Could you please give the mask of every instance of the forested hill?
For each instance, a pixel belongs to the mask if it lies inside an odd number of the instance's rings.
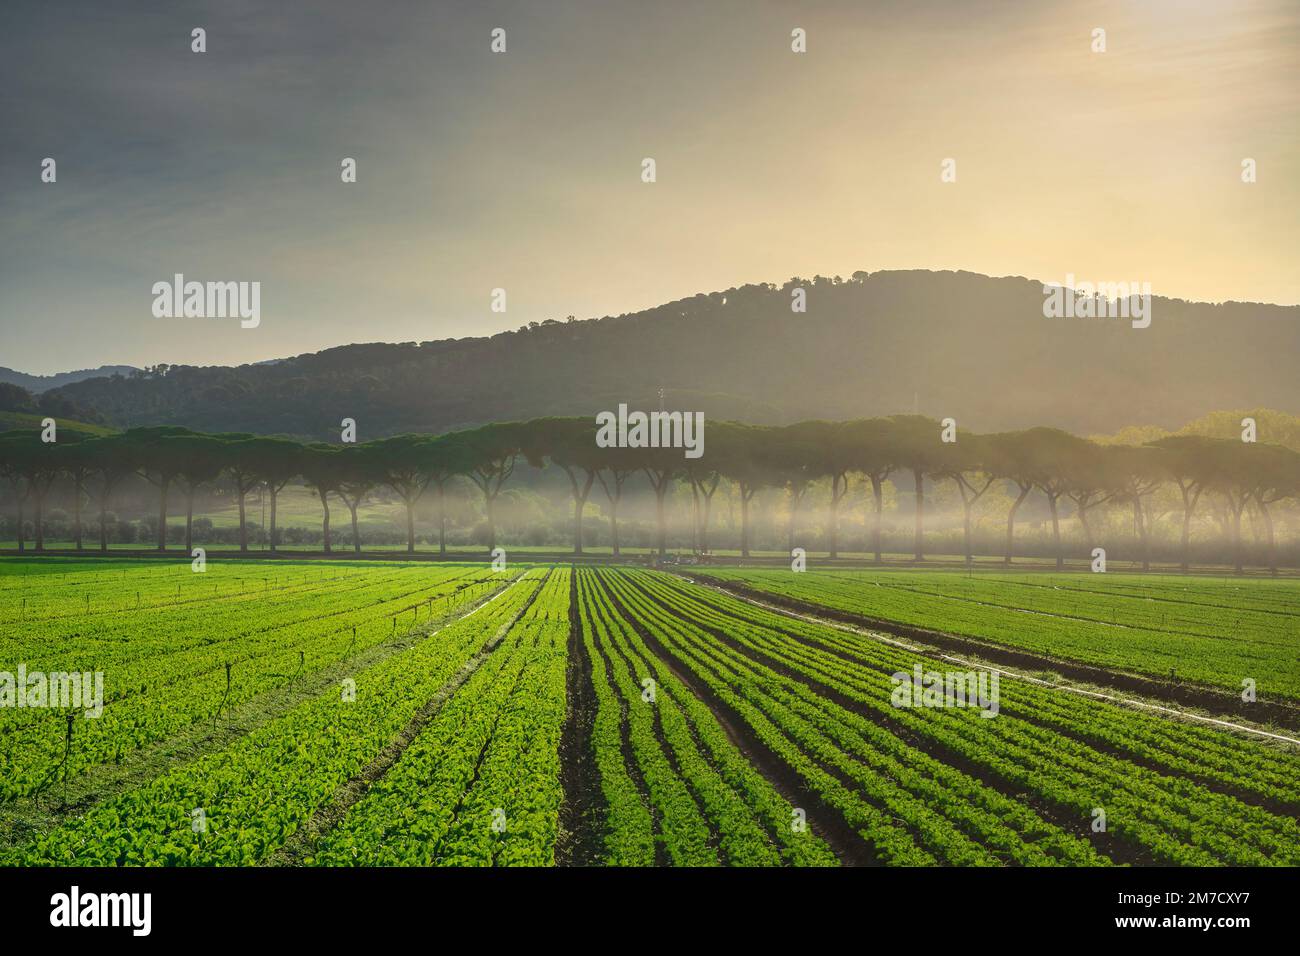
[[[48,375],[33,375],[0,366],[0,384],[15,385],[35,394],[87,379],[116,375],[127,375],[137,370],[133,366],[113,365]]]
[[[954,272],[858,272],[850,279],[793,280],[783,288],[763,284],[694,296],[647,311],[595,320],[548,322],[490,337],[417,343],[350,345],[272,363],[235,367],[165,367],[132,377],[99,378],[69,384],[57,391],[120,426],[171,423],[204,430],[336,436],[341,417],[357,418],[363,439],[410,431],[436,432],[496,420],[591,414],[627,401],[634,408],[658,408],[658,387],[666,388],[666,406],[761,424],[817,417],[838,419],[916,411],[983,431],[1051,424],[1084,434],[1146,424],[1173,427],[1213,409],[1268,406],[1290,412],[1300,411],[1300,308],[1236,303],[1214,305],[1155,298],[1150,327],[1138,330],[1123,318],[1044,318],[1041,282]],[[793,287],[806,288],[807,312],[791,311]]]

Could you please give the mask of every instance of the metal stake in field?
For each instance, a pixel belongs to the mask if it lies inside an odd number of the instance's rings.
[[[231,686],[231,669],[232,665],[229,661],[225,663],[226,683],[226,688],[222,699],[214,715],[213,722],[213,730],[215,734],[217,726],[217,720],[230,694]]]
[[[67,803],[66,792],[67,766],[70,756],[70,752],[75,716],[75,714],[70,713],[65,716],[67,722],[65,740],[65,752],[63,760],[63,772],[62,776],[63,792],[63,803]]]

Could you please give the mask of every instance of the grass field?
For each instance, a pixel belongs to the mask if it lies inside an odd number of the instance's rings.
[[[678,574],[626,567],[515,563],[497,572],[485,563],[215,561],[196,574],[187,562],[0,559],[0,673],[102,672],[103,716],[46,706],[0,707],[0,863],[11,865],[923,865],[1300,864],[1300,749],[1281,740],[1073,693],[1003,672],[990,700],[959,707],[947,696],[899,704],[897,674],[953,671],[952,661],[812,616],[794,617]],[[1177,660],[1209,683],[1228,685],[1246,660],[1263,687],[1294,680],[1284,638],[1296,634],[1295,583],[1108,577],[1104,589],[1088,576],[967,576],[939,571],[774,572],[711,568],[708,574],[770,594],[1046,651],[1108,667],[1162,670],[1161,640],[1177,644]]]

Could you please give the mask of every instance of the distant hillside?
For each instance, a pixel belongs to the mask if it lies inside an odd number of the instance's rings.
[[[341,417],[356,418],[362,440],[405,431],[438,431],[490,421],[568,414],[586,415],[627,402],[633,407],[658,408],[658,387],[666,388],[666,407],[761,423],[879,415],[914,410],[982,431],[1050,424],[1082,433],[1109,432],[1134,424],[1173,428],[1216,409],[1254,407],[1299,411],[1300,307],[1234,303],[1215,305],[1156,298],[1150,328],[1134,330],[1127,319],[1044,318],[1041,282],[955,272],[906,271],[745,287],[691,297],[639,313],[588,321],[548,322],[486,338],[346,346],[266,364],[226,367],[167,366],[140,377],[91,379],[63,386],[58,392],[98,411],[116,426],[171,422],[205,430],[238,430],[323,437],[336,434]],[[807,289],[807,313],[791,312],[792,286]]]
[[[45,415],[0,410],[0,432],[19,429],[39,430]],[[60,435],[67,436],[73,434],[92,437],[111,434],[114,430],[97,425],[55,416],[56,426]]]
[[[136,370],[133,366],[115,365],[61,373],[47,376],[33,375],[0,366],[0,382],[16,385],[30,392],[38,394],[45,391],[89,379],[115,375],[127,375]]]

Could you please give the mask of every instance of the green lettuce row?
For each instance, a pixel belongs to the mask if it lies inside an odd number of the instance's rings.
[[[1245,790],[1282,803],[1300,801],[1300,758],[1291,753],[1280,752],[1217,730],[1158,716],[1107,702],[1011,680],[1000,687],[1003,711],[1072,737],[1130,751],[1139,759],[1160,765],[1171,772],[1197,776],[1234,789]],[[787,632],[849,655],[888,674],[911,669],[917,658],[869,637],[772,613],[740,601],[728,600],[727,614],[757,623],[765,620]]]
[[[565,647],[568,589],[567,572],[553,572],[536,601],[386,773],[325,840],[313,862],[322,865],[489,865],[497,854],[504,865],[540,865],[553,862],[560,801],[558,742],[564,716]],[[491,829],[499,808],[504,831]]]
[[[1220,631],[1213,636],[1193,635],[1139,627],[1030,614],[1007,614],[1007,608],[964,603],[952,599],[865,582],[828,580],[820,573],[797,575],[786,572],[709,569],[708,576],[739,582],[777,595],[853,613],[961,635],[1106,668],[1119,668],[1167,680],[1172,672],[1178,679],[1239,691],[1243,677],[1256,678],[1260,694],[1300,698],[1300,664],[1274,623],[1256,639],[1241,633],[1231,613],[1222,614]],[[961,575],[950,575],[953,591],[960,588]]]
[[[215,714],[219,706],[232,707],[338,662],[344,653],[355,653],[385,642],[393,636],[390,619],[392,606],[409,602],[410,593],[405,591],[390,601],[380,599],[354,610],[347,601],[334,616],[318,618],[294,634],[295,645],[283,648],[284,636],[277,633],[232,642],[218,651],[205,651],[206,661],[198,673],[178,678],[166,665],[154,670],[140,665],[133,674],[149,692],[109,702],[98,719],[75,719],[73,744],[63,764],[65,724],[56,710],[16,711],[41,714],[43,718],[6,731],[0,750],[0,800],[18,798],[50,784],[50,768],[58,764],[60,777],[109,761],[118,760],[128,752],[161,740]],[[227,696],[224,669],[224,661],[232,663],[232,682]],[[162,664],[175,663],[175,657],[166,657]]]
[[[123,794],[27,844],[0,854],[0,864],[135,865],[157,864],[246,865],[261,862],[325,803],[338,787],[363,770],[454,673],[511,621],[541,584],[538,570],[470,616],[447,627],[434,640],[426,640],[357,674],[355,702],[346,702],[337,690],[328,691],[216,753],[200,758],[133,791]],[[191,825],[191,812],[202,808],[207,827],[196,833]]]
[[[681,752],[698,753],[695,742],[701,744],[717,774],[715,802],[720,801],[728,814],[752,814],[758,835],[768,831],[775,835],[776,850],[781,860],[792,865],[836,865],[837,859],[823,841],[808,830],[795,831],[793,827],[793,808],[731,743],[711,712],[644,643],[634,629],[626,627],[603,595],[593,589],[591,601],[598,612],[619,623],[616,639],[619,649],[638,671],[653,673],[661,701],[666,697],[670,705],[660,708],[661,721]],[[730,835],[741,830],[729,817],[724,817],[719,829],[723,836],[725,849]],[[729,862],[753,865],[754,859],[746,852],[729,851]],[[593,571],[580,571],[582,578],[594,580]]]
[[[749,643],[747,634],[736,639],[902,723],[914,726],[978,763],[992,767],[993,743],[998,755],[1015,757],[1015,764],[999,761],[999,774],[1021,785],[1041,778],[1024,773],[1024,768],[1059,778],[1074,788],[1053,787],[1054,798],[1067,800],[1079,813],[1097,805],[1107,808],[1112,832],[1136,834],[1140,828],[1143,845],[1170,853],[1169,862],[1227,862],[1246,865],[1292,861],[1296,853],[1295,823],[1177,778],[1163,776],[1092,750],[1060,735],[1000,715],[996,720],[983,720],[968,711],[889,708],[889,680],[873,671],[874,686],[867,692],[852,683],[853,665],[838,657],[821,658],[812,648],[800,647],[797,655],[785,653],[789,640],[766,638],[758,643]],[[927,727],[943,720],[952,724],[948,733]],[[1216,821],[1212,828],[1203,823],[1207,817]],[[910,670],[910,661],[899,669]]]
[[[943,772],[935,760],[926,769],[948,778],[938,783],[878,748],[893,750],[895,755],[905,755],[908,748],[889,742],[893,736],[878,728],[873,740],[854,734],[829,714],[817,712],[811,722],[777,694],[764,693],[745,668],[719,648],[699,648],[715,668],[729,668],[738,688],[819,761],[857,783],[865,794],[887,807],[915,831],[923,845],[953,865],[999,865],[1005,857],[1025,864],[1050,865],[1055,859],[1000,820],[995,810],[1000,810],[1029,829],[1033,839],[1057,839],[1067,847],[1074,841],[1031,814],[1027,816],[1013,802],[954,771]],[[653,608],[633,595],[628,598],[644,612]],[[979,802],[950,799],[956,793]],[[979,805],[989,802],[995,813]]]
[[[657,639],[748,725],[759,740],[788,764],[827,805],[839,811],[882,861],[899,865],[934,865],[938,860],[918,845],[907,828],[896,823],[892,814],[865,800],[803,751],[788,735],[696,656],[688,644],[678,640],[676,625],[652,608],[637,616],[646,627],[654,630]],[[618,572],[601,571],[602,578],[619,594]]]

